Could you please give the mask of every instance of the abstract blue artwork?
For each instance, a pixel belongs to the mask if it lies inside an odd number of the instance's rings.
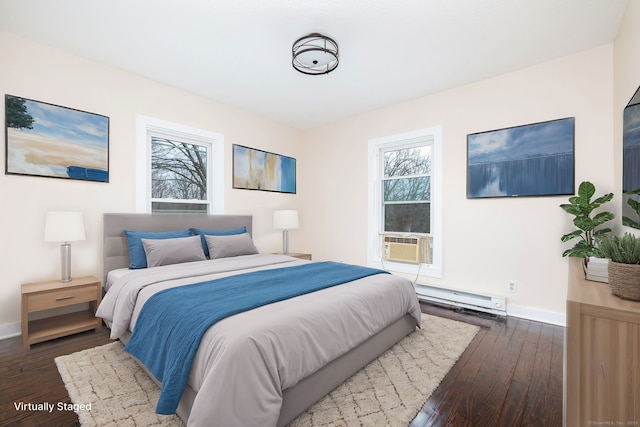
[[[296,193],[296,159],[289,157],[263,151],[238,145],[233,145],[233,188],[279,192],[288,193]]]
[[[640,88],[624,110],[623,121],[623,191],[632,191],[640,188]]]
[[[623,224],[635,228],[640,228],[640,88],[638,88],[624,110],[623,117]]]
[[[573,117],[467,135],[467,198],[474,198],[561,195],[574,195],[574,133],[575,121]]]
[[[5,123],[6,150],[5,169],[7,174],[25,175],[108,182],[108,169],[109,117],[10,95],[5,95]]]

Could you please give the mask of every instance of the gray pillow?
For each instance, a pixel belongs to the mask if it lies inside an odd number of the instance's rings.
[[[211,259],[239,256],[259,253],[248,233],[223,236],[205,235],[205,236]]]
[[[200,236],[192,236],[190,237],[159,239],[141,239],[147,261],[148,267],[152,267],[186,262],[207,260],[201,244]]]

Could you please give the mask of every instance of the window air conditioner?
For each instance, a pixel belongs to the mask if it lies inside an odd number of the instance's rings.
[[[422,263],[430,263],[430,245],[428,236],[410,236],[383,234],[382,260],[387,261],[391,261],[417,264]]]

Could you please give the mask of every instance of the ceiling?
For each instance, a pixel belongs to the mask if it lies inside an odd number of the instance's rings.
[[[0,30],[107,64],[255,113],[301,130],[317,127],[360,113],[505,73],[612,42],[621,22],[628,0],[220,0],[0,0]],[[340,48],[340,63],[336,70],[327,75],[313,76],[299,73],[291,67],[291,46],[296,39],[311,32],[321,32],[335,39]]]

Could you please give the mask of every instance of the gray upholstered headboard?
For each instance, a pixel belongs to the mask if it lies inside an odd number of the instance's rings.
[[[123,230],[126,229],[140,231],[170,231],[193,227],[205,229],[227,229],[245,226],[248,232],[252,235],[252,215],[212,215],[190,214],[143,214],[121,213],[104,213],[103,218],[103,284],[109,271],[119,268],[125,268],[129,266],[129,259],[127,243]]]

